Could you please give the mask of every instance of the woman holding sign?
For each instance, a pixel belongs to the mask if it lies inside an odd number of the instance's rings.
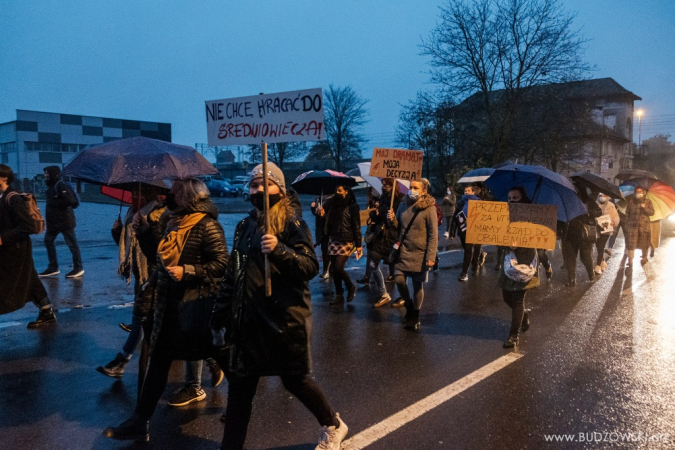
[[[423,178],[419,181],[411,181],[408,196],[401,202],[396,213],[391,209],[388,214],[388,219],[399,231],[398,240],[390,257],[391,262],[396,261],[395,270],[395,278],[398,290],[405,302],[406,312],[405,328],[414,331],[419,330],[420,322],[420,311],[424,297],[423,284],[428,278],[428,271],[433,267],[437,252],[438,238],[438,222],[434,198],[428,194],[429,181]],[[407,278],[412,279],[413,289],[412,298],[407,286]]]

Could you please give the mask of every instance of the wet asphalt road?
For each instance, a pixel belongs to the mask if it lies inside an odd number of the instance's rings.
[[[532,325],[517,350],[523,357],[367,447],[372,449],[671,448],[675,446],[675,279],[671,263],[675,254],[675,239],[666,239],[644,271],[638,264],[632,273],[625,273],[620,241],[602,279],[595,284],[581,283],[574,288],[563,288],[560,249],[554,252],[554,277],[526,297],[532,310]],[[107,232],[117,213],[107,206],[85,204],[78,210],[79,232],[86,272],[83,280],[48,279],[45,283],[60,311],[58,325],[38,331],[25,329],[25,323],[37,313],[32,305],[0,318],[0,449],[126,449],[217,448],[223,431],[219,419],[226,402],[227,383],[215,389],[208,387],[208,372],[203,376],[208,399],[178,410],[165,404],[172,392],[182,386],[183,363],[175,362],[167,391],[151,423],[151,443],[145,446],[108,440],[100,435],[104,427],[120,423],[133,411],[136,395],[137,358],[133,358],[120,382],[103,376],[93,368],[110,360],[121,347],[127,335],[116,324],[130,321],[131,307],[117,307],[132,301],[131,288],[115,277],[116,249]],[[368,290],[361,289],[353,303],[341,308],[331,307],[332,284],[317,279],[311,282],[314,311],[313,350],[314,376],[349,427],[351,437],[508,353],[500,345],[508,333],[510,313],[495,285],[494,248],[488,247],[487,265],[467,283],[457,282],[461,252],[451,251],[441,255],[441,269],[430,276],[418,335],[402,330],[401,311],[388,307],[373,310]],[[247,449],[313,449],[319,429],[310,413],[282,388],[278,378],[261,381],[250,426]],[[38,270],[47,263],[44,249],[38,242],[34,252]],[[575,442],[549,442],[546,435],[571,434]],[[221,216],[227,232],[240,216]],[[66,273],[67,247],[57,247]],[[361,277],[363,258],[351,273]],[[578,263],[578,281],[587,278]]]

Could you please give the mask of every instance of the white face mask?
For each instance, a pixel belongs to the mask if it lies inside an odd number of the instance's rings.
[[[600,203],[604,203],[602,204],[606,203],[607,199],[606,197],[598,197],[598,202]]]
[[[636,198],[639,200],[643,199],[644,198],[644,194],[636,194]]]
[[[414,190],[410,190],[408,193],[409,197],[414,200],[418,199],[420,194],[419,195],[419,191]]]

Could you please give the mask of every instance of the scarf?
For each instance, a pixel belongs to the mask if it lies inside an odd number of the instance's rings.
[[[147,259],[141,249],[135,233],[132,227],[133,217],[135,213],[130,207],[124,219],[124,225],[121,232],[119,246],[119,259],[118,274],[122,276],[129,285],[133,271],[132,267],[136,267],[139,275],[138,280],[141,285],[148,280]],[[142,215],[147,216],[157,205],[157,201],[152,201],[145,205],[139,210]]]
[[[177,266],[184,247],[191,229],[207,215],[204,213],[193,213],[185,215],[171,218],[167,226],[167,232],[160,242],[158,248],[158,254],[164,268]]]

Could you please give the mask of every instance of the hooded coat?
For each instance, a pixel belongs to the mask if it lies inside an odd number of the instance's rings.
[[[50,177],[45,194],[46,202],[46,210],[45,221],[48,232],[58,232],[75,228],[76,224],[75,214],[73,208],[77,206],[79,202],[72,188],[66,183],[61,180],[61,169],[57,166],[51,166],[44,168]]]
[[[256,209],[236,226],[232,253],[212,324],[213,328],[226,330],[229,347],[229,370],[239,376],[253,375],[268,376],[309,373],[311,369],[310,339],[311,335],[311,299],[308,281],[318,274],[319,266],[315,253],[310,230],[302,219],[292,218],[287,221],[283,230],[278,236],[278,245],[269,255],[271,271],[272,297],[265,296],[265,259],[261,249],[262,228],[258,221]]]
[[[218,210],[209,198],[199,202],[185,214],[203,212],[207,214],[190,230],[177,265],[185,267],[185,273],[181,281],[174,281],[164,267],[158,255],[155,270],[150,281],[154,289],[155,306],[153,327],[151,339],[151,351],[160,344],[176,359],[193,360],[204,359],[212,354],[211,335],[208,329],[201,330],[197,333],[187,333],[181,330],[179,309],[182,304],[194,301],[200,302],[217,290],[226,270],[229,255],[222,227],[218,221]]]
[[[398,228],[387,220],[387,216],[391,203],[391,193],[386,193],[381,196],[378,208],[370,213],[370,226],[377,230],[377,234],[374,240],[367,245],[368,250],[378,254],[388,260],[389,254],[398,237]],[[397,211],[405,195],[400,193],[394,197],[393,210]]]
[[[428,271],[427,261],[435,261],[437,252],[438,240],[438,220],[434,198],[428,194],[424,194],[415,201],[408,196],[405,197],[398,207],[393,224],[398,228],[399,239],[413,218],[415,212],[419,211],[406,236],[401,242],[400,256],[395,268],[404,272],[418,273]]]
[[[7,201],[6,196],[14,190],[10,186],[0,198],[0,238],[2,242],[0,246],[0,314],[5,314],[23,308],[26,303],[32,300],[41,300],[47,296],[46,292],[35,271],[32,253],[32,243],[29,234],[26,230],[30,228],[29,224],[31,220],[25,200],[19,195],[14,195]]]

